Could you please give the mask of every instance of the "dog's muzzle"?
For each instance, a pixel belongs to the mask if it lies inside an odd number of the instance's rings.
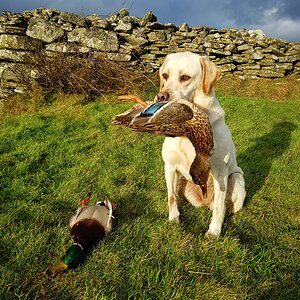
[[[162,91],[158,93],[156,98],[156,102],[164,102],[169,100],[170,96],[168,92],[166,92]]]

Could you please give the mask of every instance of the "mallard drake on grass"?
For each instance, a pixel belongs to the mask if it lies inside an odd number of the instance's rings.
[[[74,241],[73,245],[69,247],[62,259],[62,262],[53,269],[46,273],[51,277],[55,277],[60,273],[68,269],[76,268],[79,264],[83,262],[86,251],[96,244],[112,231],[112,221],[113,217],[112,213],[115,206],[116,205],[107,200],[98,202],[92,206],[86,206],[90,199],[87,198],[82,201],[82,207],[78,208],[75,213],[70,219],[71,235]]]
[[[134,99],[127,98],[139,104],[122,114],[117,115],[113,117],[112,122],[115,125],[121,125],[126,126],[136,131],[152,133],[170,137],[174,137],[185,136],[189,138],[195,149],[196,155],[190,169],[190,175],[194,183],[200,186],[205,199],[207,195],[207,183],[210,167],[210,159],[213,152],[213,135],[211,126],[207,114],[197,105],[186,100],[180,100],[168,102],[160,102],[149,105],[145,102],[142,104]],[[127,100],[123,98],[121,100]]]

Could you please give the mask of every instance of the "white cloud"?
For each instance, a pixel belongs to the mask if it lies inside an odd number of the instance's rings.
[[[283,18],[276,18],[272,19],[268,19],[267,22],[263,23],[260,28],[264,31],[267,36],[280,38],[293,41],[300,41],[300,34],[299,30],[300,26],[300,20],[295,20]]]
[[[271,17],[275,15],[276,13],[277,15],[278,9],[277,7],[272,7],[274,8],[266,9],[263,13],[263,15],[268,18],[269,17]]]
[[[300,41],[300,19],[294,20],[286,16],[280,15],[280,11],[279,7],[274,6],[263,11],[262,17],[257,23],[249,25],[248,28],[255,29],[262,29],[268,37],[274,37],[283,39],[291,41]]]

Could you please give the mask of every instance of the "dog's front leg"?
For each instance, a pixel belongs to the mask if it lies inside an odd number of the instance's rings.
[[[169,217],[169,221],[179,223],[179,216],[180,214],[178,209],[177,196],[175,193],[177,187],[178,179],[178,174],[175,168],[168,164],[165,164],[165,174],[167,189],[168,199]]]
[[[213,207],[212,218],[211,222],[209,226],[209,229],[206,234],[207,237],[219,238],[220,234],[221,234],[221,230],[224,219],[225,213],[225,202],[228,183],[228,176],[219,176],[218,178],[214,178],[214,202]]]

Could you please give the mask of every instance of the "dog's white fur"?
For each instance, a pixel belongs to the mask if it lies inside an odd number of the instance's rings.
[[[160,69],[160,93],[167,93],[168,101],[183,99],[189,100],[199,105],[205,110],[209,117],[213,131],[214,145],[214,152],[211,159],[211,174],[213,178],[214,199],[211,206],[212,212],[212,219],[206,235],[214,237],[219,237],[225,214],[225,201],[232,200],[233,210],[234,214],[242,208],[246,193],[245,188],[245,183],[242,169],[237,165],[235,148],[230,131],[225,122],[224,115],[224,111],[215,97],[213,90],[213,86],[219,80],[219,72],[214,64],[206,57],[189,52],[169,54]],[[195,156],[195,150],[188,138],[184,137],[177,137],[175,138],[167,137],[164,142],[162,150],[162,154],[165,165],[165,175],[168,194],[169,220],[179,222],[179,212],[177,202],[177,195],[179,174],[182,174],[188,181],[192,181],[189,171]],[[197,199],[193,199],[193,195],[189,191],[190,203],[197,202]],[[197,197],[196,192],[194,198]]]

